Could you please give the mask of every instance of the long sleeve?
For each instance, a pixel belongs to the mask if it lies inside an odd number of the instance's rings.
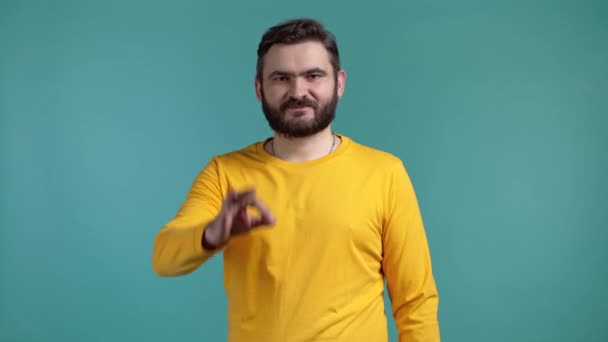
[[[390,191],[387,201],[387,209],[385,224],[383,231],[383,268],[387,281],[387,285],[400,342],[415,342],[419,341],[430,342],[440,341],[440,336],[438,320],[438,294],[432,270],[430,252],[418,204],[414,190],[403,164],[399,162],[392,170],[390,178]]]
[[[154,242],[152,257],[153,270],[160,276],[178,276],[192,272],[211,257],[217,250],[211,251],[205,250],[202,246],[202,238],[206,225],[214,219],[220,211],[223,196],[221,191],[217,161],[213,158],[201,171],[195,179],[185,199],[174,218],[167,223],[158,233]]]

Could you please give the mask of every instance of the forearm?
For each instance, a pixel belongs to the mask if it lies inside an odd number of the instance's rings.
[[[220,211],[222,199],[222,193],[219,185],[217,164],[213,159],[198,175],[194,181],[184,202],[180,207],[175,217],[158,232],[154,241],[152,261],[154,271],[160,276],[178,276],[192,272],[211,257],[219,248],[210,250],[203,247],[203,235],[209,224],[214,221]]]
[[[439,297],[432,270],[430,255],[423,232],[422,226],[416,228],[410,228],[407,241],[401,244],[402,248],[398,249],[390,244],[386,247],[392,252],[385,262],[389,290],[391,295],[393,314],[399,335],[399,341],[416,342],[440,342],[438,319],[438,309]]]
[[[400,342],[440,342],[440,332],[437,315],[438,309],[438,297],[437,293],[433,287],[430,286],[420,292],[418,297],[413,299],[399,307],[394,309],[394,315]]]
[[[438,292],[434,278],[430,250],[421,214],[413,188],[405,170],[401,165],[393,175],[393,192],[391,197],[383,239],[384,254],[383,267],[387,280],[387,284],[391,297],[393,314],[399,335],[399,341],[416,342],[440,342],[440,334],[438,320]]]
[[[217,251],[203,248],[203,236],[206,226],[202,223],[188,225],[177,227],[168,226],[162,229],[157,235],[154,244],[152,262],[154,270],[159,276],[178,276],[190,273],[199,267]]]

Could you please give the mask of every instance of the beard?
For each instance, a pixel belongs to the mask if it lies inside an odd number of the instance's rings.
[[[262,109],[268,122],[270,127],[276,132],[288,138],[299,138],[311,136],[323,130],[329,126],[334,119],[338,100],[337,91],[336,87],[331,100],[325,104],[320,104],[316,101],[306,98],[299,100],[291,98],[280,105],[279,108],[273,107],[266,101],[263,91],[261,92],[262,98]],[[299,113],[296,112],[295,118],[288,118],[286,112],[289,106],[309,106],[313,111],[315,117],[311,120],[298,120]]]

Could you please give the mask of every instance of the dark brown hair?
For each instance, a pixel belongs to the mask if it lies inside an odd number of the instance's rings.
[[[269,49],[275,44],[293,44],[308,41],[317,41],[323,44],[330,55],[330,61],[334,69],[334,75],[341,69],[340,64],[339,53],[335,37],[332,33],[326,30],[322,23],[313,19],[303,18],[301,19],[294,19],[283,22],[268,29],[264,34],[258,46],[257,55],[256,76],[258,80],[262,81],[263,58]]]

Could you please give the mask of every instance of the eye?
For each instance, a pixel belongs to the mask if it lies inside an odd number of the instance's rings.
[[[308,78],[312,80],[320,78],[323,75],[317,74],[310,74],[309,73]]]

